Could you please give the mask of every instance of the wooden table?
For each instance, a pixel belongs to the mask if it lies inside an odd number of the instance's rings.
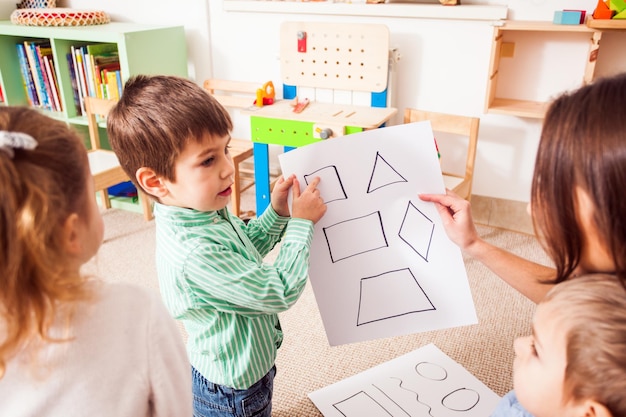
[[[380,127],[395,115],[397,109],[389,107],[373,107],[312,102],[300,113],[293,113],[292,100],[280,100],[272,105],[255,108],[250,108],[244,112],[250,115],[252,140],[254,144],[254,157],[256,192],[256,209],[259,217],[270,203],[269,151],[268,144],[282,145],[286,151],[323,140],[327,137],[331,138]]]

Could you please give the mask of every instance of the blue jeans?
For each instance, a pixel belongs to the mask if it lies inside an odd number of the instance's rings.
[[[202,376],[196,369],[192,367],[193,399],[194,417],[271,417],[273,382],[276,371],[275,365],[263,378],[247,389],[240,390],[212,383]]]

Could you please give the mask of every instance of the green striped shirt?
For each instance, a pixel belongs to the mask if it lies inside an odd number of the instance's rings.
[[[205,378],[214,383],[244,390],[263,377],[272,367],[283,336],[278,320],[278,313],[286,310],[296,302],[304,289],[308,275],[309,251],[313,234],[313,222],[306,220],[279,217],[270,206],[260,218],[251,220],[248,225],[227,211],[202,212],[178,207],[155,204],[157,272],[162,296],[167,307],[174,318],[182,321],[188,334],[187,350],[192,364]],[[283,242],[275,262],[271,265],[263,262],[263,258],[282,238]]]

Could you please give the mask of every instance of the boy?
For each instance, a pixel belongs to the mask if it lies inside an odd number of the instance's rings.
[[[626,313],[626,289],[616,276],[599,274],[595,275],[590,274],[565,281],[555,286],[538,306],[534,316],[533,335],[515,340],[514,389],[501,400],[492,417],[552,417],[556,416],[587,417],[626,417]]]
[[[188,80],[170,76],[135,76],[126,83],[123,96],[107,118],[109,140],[123,167],[133,181],[155,200],[157,270],[162,296],[171,314],[184,323],[188,336],[187,348],[192,366],[195,416],[270,416],[276,353],[283,337],[277,315],[294,304],[305,288],[313,226],[325,213],[326,207],[317,190],[318,178],[301,192],[296,177],[279,178],[272,191],[270,207],[258,218],[246,224],[228,211],[234,168],[228,150],[232,122],[226,110],[200,87]],[[274,265],[263,264],[263,258],[284,235],[281,249]],[[289,219],[288,194],[291,187],[292,213]]]

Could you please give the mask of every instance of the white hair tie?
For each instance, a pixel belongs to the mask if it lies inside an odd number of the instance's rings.
[[[10,158],[14,158],[14,149],[21,149],[32,150],[36,148],[38,144],[36,140],[30,135],[22,132],[12,132],[0,130],[0,151],[7,153]]]

